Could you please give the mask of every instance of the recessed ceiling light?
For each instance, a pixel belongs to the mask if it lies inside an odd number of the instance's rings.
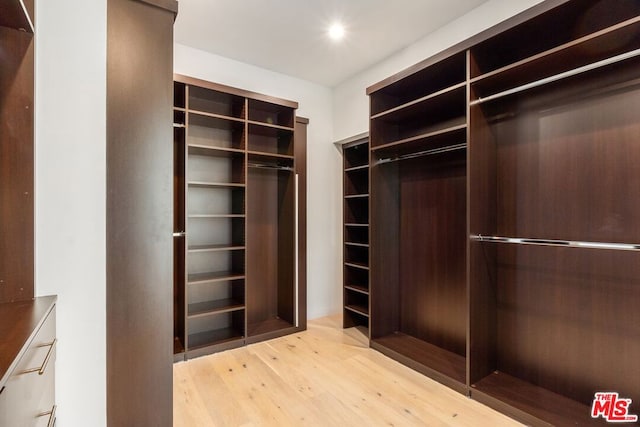
[[[337,41],[342,39],[343,38],[345,34],[345,30],[343,25],[339,23],[335,23],[330,26],[330,27],[328,31],[329,37],[333,40]]]

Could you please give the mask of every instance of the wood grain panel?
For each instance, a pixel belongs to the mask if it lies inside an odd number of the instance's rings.
[[[399,330],[400,323],[399,285],[400,281],[399,260],[400,203],[399,196],[398,163],[374,164],[372,159],[370,174],[370,281],[370,334],[372,339],[383,337]]]
[[[636,165],[640,163],[640,147],[637,143],[640,126],[636,112],[640,110],[640,85],[625,91],[614,91],[580,99],[557,98],[545,99],[546,108],[528,109],[526,105],[508,107],[519,109],[518,114],[493,126],[500,143],[497,150],[499,216],[498,235],[551,239],[630,243],[640,242],[640,178]]]
[[[173,221],[172,173],[173,167],[172,130],[172,77],[173,13],[144,3],[125,0],[110,0],[107,4],[107,315],[107,423],[114,426],[135,425],[171,426],[172,422],[172,385],[171,368],[173,361],[172,237]]]
[[[298,175],[298,274],[298,326],[303,329],[306,329],[307,321],[307,131],[309,123],[309,119],[297,116],[295,123],[295,132],[294,151],[296,171]]]
[[[497,275],[497,326],[498,352],[497,369],[516,377],[573,399],[589,406],[596,391],[615,390],[637,402],[640,397],[640,313],[635,307],[640,298],[640,257],[639,253],[608,250],[516,246],[508,245],[499,247]]]
[[[494,370],[496,361],[495,350],[496,346],[495,337],[495,247],[469,242],[469,281],[468,296],[469,300],[468,357],[469,371],[468,369],[469,385],[473,384]],[[469,107],[468,146],[468,164],[469,234],[477,234],[494,235],[496,231],[496,159],[495,137],[481,106]],[[474,57],[469,55],[469,74],[473,73],[476,66]],[[469,98],[474,98],[473,87],[469,87]]]
[[[9,28],[0,27],[0,48],[3,52],[0,70],[0,237],[0,302],[28,300],[34,297],[34,134],[33,102],[34,94],[34,56],[33,35]]]
[[[466,241],[466,153],[458,153],[401,161],[400,170],[400,280],[399,285],[400,301],[400,331],[464,356],[466,352]]]
[[[248,325],[256,324],[277,316],[278,263],[278,172],[273,170],[249,168],[247,179],[247,248],[246,252],[247,262],[246,276],[247,320]]]
[[[295,232],[295,199],[296,195],[295,180],[295,174],[288,171],[282,171],[278,173],[278,202],[279,206],[278,219],[278,257],[277,261],[278,271],[277,304],[277,317],[286,321],[291,324],[295,324],[295,303],[294,299],[295,295]]]

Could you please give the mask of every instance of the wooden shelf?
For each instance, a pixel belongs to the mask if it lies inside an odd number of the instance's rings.
[[[257,135],[264,136],[272,138],[288,138],[292,137],[294,129],[290,127],[287,127],[256,122],[248,121],[249,127],[248,129],[249,135]]]
[[[466,119],[462,116],[454,126],[438,127],[435,129],[430,129],[426,132],[412,137],[386,143],[372,148],[372,151],[378,159],[404,155],[453,145],[466,142],[466,134],[467,130]]]
[[[367,287],[366,286],[358,285],[345,285],[344,288],[349,290],[351,291],[358,292],[364,294],[369,295],[369,291]]]
[[[190,114],[194,114],[200,116],[229,121],[240,123],[244,123],[244,119],[220,114],[210,113],[189,108],[191,109],[188,110]]]
[[[368,198],[369,196],[368,192],[367,194],[353,194],[345,195],[344,198],[347,199],[361,199]]]
[[[242,332],[234,328],[225,328],[216,330],[200,332],[188,335],[189,350],[195,349],[242,339],[244,338]]]
[[[267,152],[257,151],[247,151],[247,153],[255,159],[259,159],[261,158],[267,160],[283,160],[281,159],[293,160],[295,156],[286,154],[280,154]]]
[[[213,114],[191,109],[187,109],[188,117],[188,126],[198,126],[219,129],[244,131],[244,120],[232,117],[217,114]]]
[[[187,280],[187,284],[191,284],[211,282],[215,282],[236,280],[245,278],[245,274],[242,272],[222,271],[224,272],[197,273],[195,274],[189,274]]]
[[[273,103],[255,99],[248,99],[248,110],[249,114],[248,118],[250,123],[285,129],[293,129],[294,125],[294,116],[292,108],[288,105],[281,105],[277,103]]]
[[[195,155],[199,155],[221,157],[230,157],[243,155],[246,151],[242,149],[220,147],[195,144],[188,144],[188,150],[189,154]]]
[[[287,321],[279,318],[272,318],[261,322],[249,324],[247,327],[247,336],[253,336],[260,335],[277,331],[293,327],[294,325]]]
[[[243,301],[234,299],[225,299],[221,300],[217,300],[188,304],[188,317],[193,318],[216,314],[229,312],[233,311],[242,310],[245,308]]]
[[[523,412],[520,416],[528,414],[537,419],[529,421],[537,424],[541,421],[553,425],[586,425],[601,426],[604,422],[590,417],[590,407],[553,392],[524,381],[502,372],[494,372],[473,385],[471,389],[472,397],[493,407],[498,401]],[[487,400],[482,394],[493,399]]]
[[[257,129],[264,128],[262,132],[266,132],[266,134],[273,135],[273,130],[277,130],[289,132],[293,132],[294,128],[293,127],[283,126],[272,124],[254,121],[248,120],[248,124],[252,126],[257,126],[252,130],[257,131],[253,133],[262,133]]]
[[[238,218],[245,218],[246,214],[189,214],[188,218]]]
[[[369,270],[369,266],[365,263],[359,263],[349,262],[345,262],[344,265],[347,266],[361,269],[365,270]]]
[[[221,251],[225,251],[242,250],[246,249],[244,245],[226,245],[200,245],[190,246],[188,249],[189,252],[202,252]]]
[[[247,186],[242,183],[236,183],[214,182],[193,181],[189,181],[187,184],[194,187],[211,188],[244,188]]]
[[[373,131],[371,148],[373,152],[381,147],[389,147],[397,145],[415,146],[419,148],[423,145],[428,144],[430,139],[437,139],[446,138],[448,133],[459,131],[466,123],[466,101],[461,98],[458,92],[458,99],[450,99],[451,105],[444,106],[440,110],[437,103],[431,107],[438,110],[432,113],[426,112],[411,112],[412,117],[395,121],[371,120],[371,127]],[[466,138],[450,140],[451,145],[466,141]],[[429,116],[429,121],[423,118]]]
[[[366,317],[369,317],[369,312],[367,307],[354,305],[348,304],[347,303],[344,307],[345,309],[359,314]]]
[[[465,52],[457,52],[442,59],[427,67],[413,67],[402,73],[402,77],[397,75],[379,84],[375,88],[368,88],[367,93],[371,95],[371,114],[375,116],[423,98],[466,81],[466,57]]]
[[[201,113],[233,120],[244,120],[246,104],[244,97],[217,90],[189,84],[188,87],[188,106],[190,110],[194,110]]]
[[[443,374],[452,379],[463,384],[466,383],[466,360],[464,356],[448,351],[439,347],[403,333],[399,332],[371,340],[379,345],[398,353],[438,373]]]
[[[461,100],[464,107],[464,97],[466,93],[466,82],[461,82],[457,84],[417,99],[412,100],[406,103],[371,116],[372,120],[382,119],[386,121],[402,121],[411,120],[419,116],[432,112],[437,108],[444,108],[451,105],[459,104]]]

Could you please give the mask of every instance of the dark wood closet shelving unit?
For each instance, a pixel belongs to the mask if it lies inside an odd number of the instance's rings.
[[[299,219],[305,215],[305,207],[300,203],[305,190],[304,147],[306,140],[304,128],[296,129],[301,121],[295,117],[297,103],[257,94],[179,75],[174,75],[174,176],[175,214],[174,228],[175,260],[174,299],[175,361],[182,360],[302,330],[306,327],[305,283],[299,272],[305,261],[305,253],[299,253],[302,227]]]
[[[590,407],[596,391],[615,391],[635,402],[640,402],[640,314],[636,307],[640,302],[640,157],[640,118],[640,3],[631,1],[550,0],[369,88],[371,108],[370,124],[371,346],[449,386],[526,423],[537,425],[602,425],[604,421],[590,418]]]
[[[369,297],[369,145],[368,136],[347,142],[342,145],[343,157],[343,201],[344,213],[343,256],[344,260],[343,269],[343,327],[360,327],[368,337],[370,312]]]

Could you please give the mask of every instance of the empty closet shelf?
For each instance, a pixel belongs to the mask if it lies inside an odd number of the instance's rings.
[[[188,284],[203,283],[208,282],[225,281],[242,279],[246,276],[243,272],[221,271],[223,272],[211,272],[203,273],[189,274],[187,280]]]

